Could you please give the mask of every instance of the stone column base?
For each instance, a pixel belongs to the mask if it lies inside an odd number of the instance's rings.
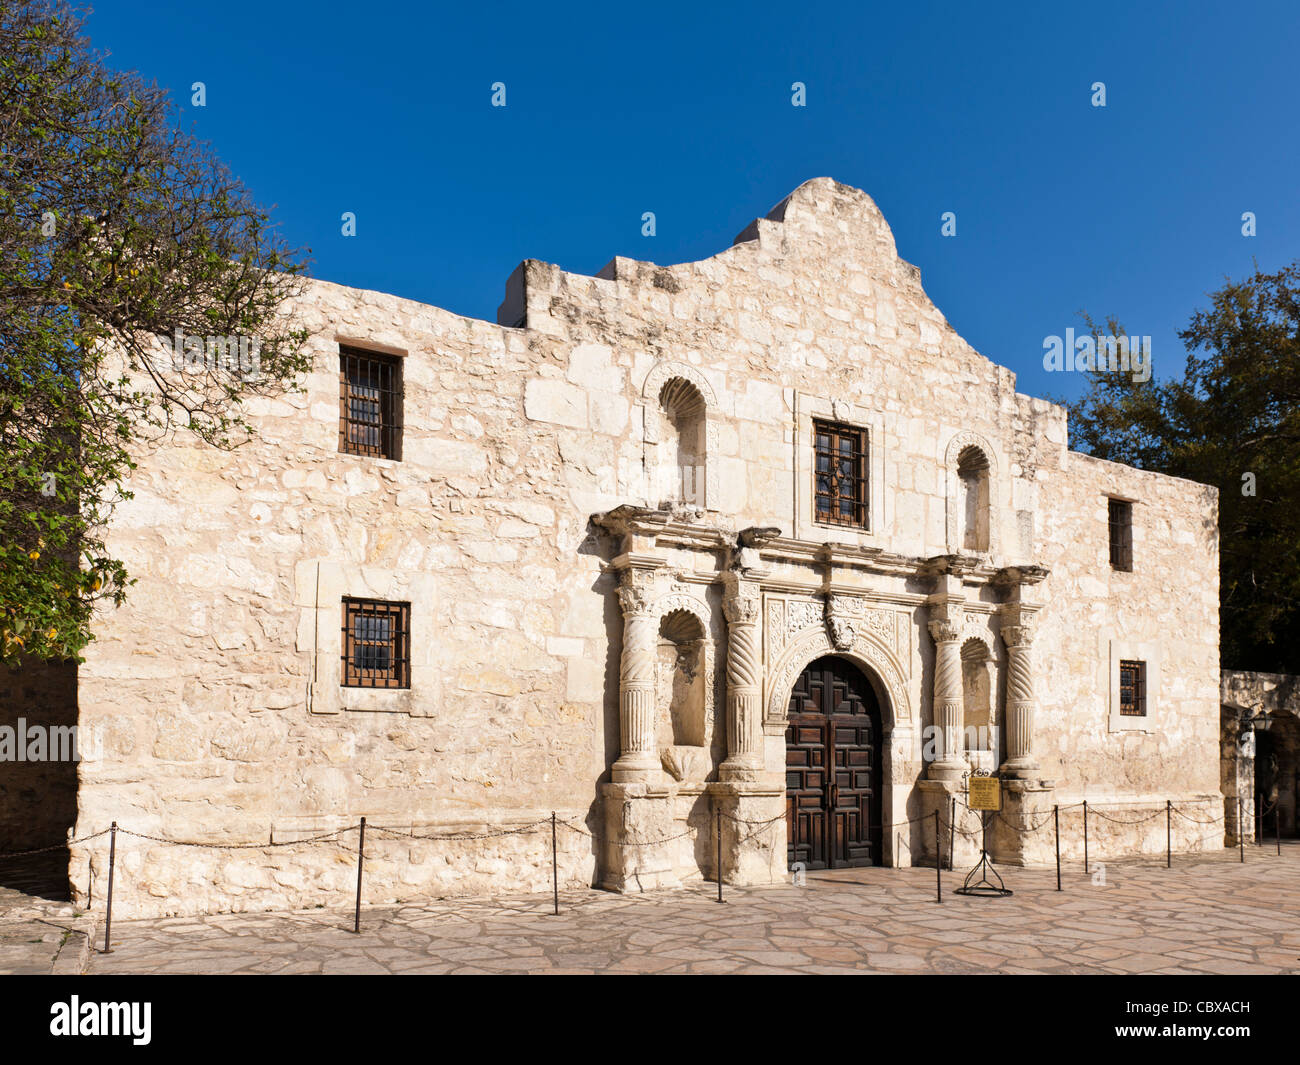
[[[952,831],[953,798],[957,798],[956,813],[956,826],[972,833],[979,823],[973,816],[965,812],[961,805],[965,798],[965,787],[961,780],[918,780],[917,787],[921,795],[921,821],[912,824],[911,839],[920,843],[913,853],[913,865],[934,866],[936,859],[934,813],[939,813],[939,828],[938,855],[943,867],[961,871],[974,865],[979,859],[980,846],[979,837]]]
[[[709,785],[708,792],[712,800],[708,876],[716,882],[718,846],[716,810],[721,809],[721,858],[723,883],[741,886],[784,882],[788,879],[787,840],[784,786],[766,781],[749,781],[725,780]]]
[[[1052,814],[1055,794],[1055,782],[1050,780],[1003,779],[1002,784],[1002,810],[990,823],[988,847],[991,859],[1000,864],[1023,866],[1045,866],[1055,864],[1055,840]]]
[[[601,790],[605,806],[602,874],[599,886],[607,890],[630,893],[666,888],[681,888],[681,883],[673,869],[677,842],[672,840],[681,830],[674,818],[674,788],[649,785],[647,783],[606,783]]]

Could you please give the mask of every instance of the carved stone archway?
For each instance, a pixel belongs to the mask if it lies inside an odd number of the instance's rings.
[[[892,650],[870,631],[855,632],[849,646],[836,646],[826,624],[803,631],[785,646],[765,676],[764,733],[768,738],[766,774],[779,781],[784,792],[785,768],[785,748],[770,741],[785,734],[790,696],[798,676],[815,660],[828,656],[840,657],[855,665],[874,689],[881,712],[882,743],[881,814],[885,826],[906,816],[906,794],[921,771],[919,748],[915,751],[915,718],[904,669]],[[902,864],[893,834],[884,832],[881,864],[892,866]],[[780,844],[785,845],[785,826],[782,822]]]
[[[848,648],[836,647],[824,626],[802,632],[783,648],[777,660],[768,667],[765,688],[766,693],[764,723],[767,735],[778,734],[785,729],[789,698],[795,680],[803,669],[818,658],[831,655],[842,657],[858,666],[872,683],[880,700],[884,729],[887,734],[896,727],[911,728],[915,723],[903,667],[892,650],[869,631],[857,632]]]

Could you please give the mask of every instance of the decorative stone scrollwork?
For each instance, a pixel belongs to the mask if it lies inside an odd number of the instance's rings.
[[[848,650],[852,646],[857,634],[857,630],[853,620],[848,614],[843,597],[833,596],[827,601],[826,614],[826,624],[834,647],[841,651]]]

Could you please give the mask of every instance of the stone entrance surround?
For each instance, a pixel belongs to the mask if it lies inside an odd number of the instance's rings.
[[[609,568],[616,574],[623,621],[620,675],[620,755],[603,790],[607,839],[602,886],[621,891],[680,886],[688,874],[717,878],[713,817],[722,812],[722,879],[733,884],[773,883],[786,879],[785,736],[789,692],[799,671],[821,656],[839,655],[859,665],[872,680],[884,714],[883,820],[886,826],[914,821],[884,836],[884,864],[901,865],[935,861],[930,818],[937,809],[947,824],[951,797],[963,798],[970,765],[965,756],[961,645],[972,638],[992,647],[1000,636],[1006,647],[1006,758],[998,771],[1007,781],[1003,821],[1030,827],[1051,809],[1055,782],[1042,779],[1034,755],[1033,620],[1038,607],[1029,596],[1048,574],[1039,566],[995,568],[977,558],[951,555],[920,560],[871,549],[801,543],[781,536],[778,528],[733,529],[715,514],[681,507],[658,509],[625,505],[593,518],[619,545]],[[703,619],[725,662],[725,743],[714,766],[702,758],[689,778],[675,775],[671,749],[656,746],[655,644],[661,617],[683,608]],[[990,845],[995,859],[1020,865],[1046,860],[1011,829],[995,835]],[[916,716],[927,687],[937,728],[924,738]],[[922,740],[942,737],[938,755],[926,765]],[[956,860],[970,858],[971,846],[964,836]]]

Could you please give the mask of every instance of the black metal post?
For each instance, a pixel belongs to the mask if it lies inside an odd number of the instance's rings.
[[[1057,891],[1062,890],[1061,881],[1060,847],[1059,832],[1059,803],[1054,808],[1055,855],[1056,863]]]
[[[721,805],[717,804],[715,808],[715,821],[717,877],[717,896],[716,903],[724,903],[722,884],[723,873],[722,866],[722,830],[721,826],[722,816]]]
[[[937,902],[942,904],[941,870],[942,866],[940,858],[940,828],[939,813],[937,809],[934,811],[935,827],[936,853],[936,884]]]
[[[1281,856],[1280,841],[1280,800],[1274,803],[1275,838],[1277,855]]]
[[[105,936],[103,954],[112,953],[110,942],[113,892],[115,860],[115,846],[117,830],[117,821],[112,821],[110,832],[110,848],[106,911]]]
[[[551,819],[552,837],[553,892],[553,915],[559,915],[558,904],[558,872],[557,849],[557,836],[556,815],[553,810]]]
[[[1256,793],[1256,814],[1254,830],[1255,844],[1258,846],[1262,845],[1263,828],[1262,825],[1262,794]]]
[[[1171,868],[1172,854],[1171,831],[1171,800],[1167,800],[1167,868]]]
[[[1088,831],[1087,808],[1087,803],[1085,799],[1083,802],[1083,829],[1085,874],[1089,873]]]
[[[364,843],[366,819],[363,815],[360,820],[358,858],[357,884],[354,925],[354,933],[360,934],[360,919],[362,892],[362,882],[364,855]]]
[[[954,868],[955,839],[956,800],[955,795],[950,797],[950,838],[949,861],[948,867],[950,871]]]
[[[1239,846],[1240,862],[1244,864],[1244,835],[1243,804],[1241,798],[1237,796],[1238,833],[1239,839]]]

